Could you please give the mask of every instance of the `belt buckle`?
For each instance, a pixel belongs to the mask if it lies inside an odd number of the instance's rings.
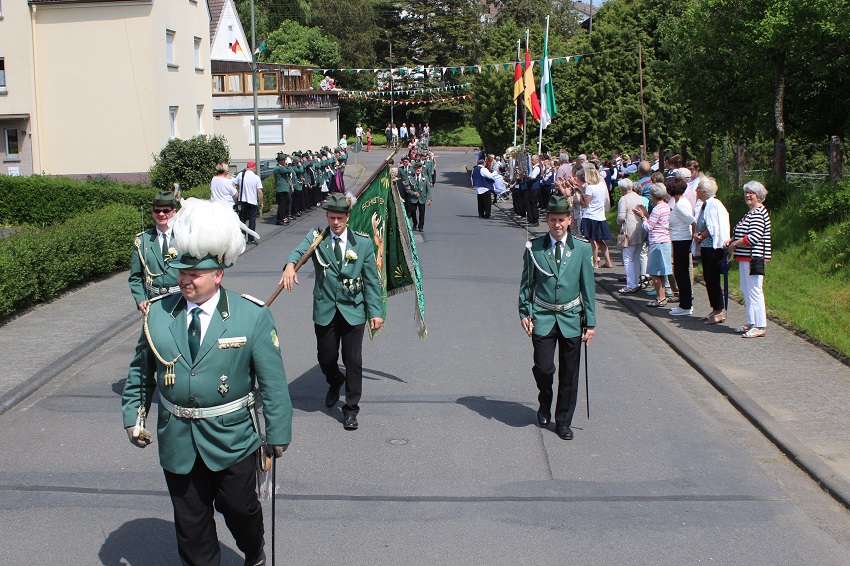
[[[159,294],[162,295],[167,293],[168,291],[168,289],[164,287],[159,289]]]
[[[564,309],[563,305],[555,305],[555,309],[553,309],[557,312],[562,312]]]
[[[194,418],[194,411],[192,408],[184,407],[180,407],[179,409],[180,417],[183,418],[190,419]]]

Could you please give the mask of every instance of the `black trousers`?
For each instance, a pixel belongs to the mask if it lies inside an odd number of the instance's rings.
[[[304,209],[304,193],[303,189],[301,190],[295,190],[293,193],[293,214],[300,214]]]
[[[291,211],[291,192],[276,192],[277,208],[277,214],[276,221],[278,224],[283,222],[289,218]]]
[[[532,341],[534,352],[534,365],[532,371],[539,391],[538,400],[543,410],[549,412],[553,398],[553,382],[556,368],[554,360],[556,345],[558,349],[558,389],[555,413],[555,420],[556,424],[570,425],[576,408],[581,349],[581,337],[567,338],[563,336],[556,322],[550,333],[546,336],[532,335]]]
[[[685,309],[690,309],[693,305],[693,297],[692,284],[690,274],[690,250],[691,240],[672,241],[673,253],[673,274],[678,288],[679,296],[679,307]]]
[[[722,261],[725,250],[712,248],[700,248],[703,276],[710,304],[713,310],[720,311],[724,309],[723,293],[721,284],[722,270]]]
[[[179,555],[184,565],[218,565],[220,561],[220,547],[214,517],[214,509],[221,513],[239,548],[250,559],[260,555],[264,546],[264,531],[262,511],[256,492],[256,453],[251,453],[247,458],[231,467],[217,472],[211,471],[199,455],[189,474],[177,474],[164,470],[165,478],[173,505]]]
[[[410,211],[411,225],[415,229],[417,226],[420,231],[424,229],[424,225],[426,204],[413,201],[411,201],[409,207]]]
[[[240,219],[243,223],[246,223],[249,229],[256,231],[256,220],[259,206],[245,202],[240,202],[239,205],[241,207],[239,215]],[[250,242],[254,241],[254,237],[250,235],[247,236],[247,241]]]
[[[527,199],[526,194],[528,190],[514,189],[512,191],[512,200],[514,208],[514,212],[519,216],[526,217],[526,207],[525,203]]]
[[[489,218],[491,214],[492,200],[492,193],[488,191],[477,195],[478,215],[482,218]]]
[[[318,362],[327,382],[331,386],[338,387],[345,383],[346,401],[343,407],[343,413],[357,415],[359,411],[359,402],[362,392],[362,346],[365,324],[350,325],[338,309],[333,319],[329,325],[325,326],[314,324],[317,341],[317,356]],[[342,361],[346,371],[344,375],[340,372],[338,363],[341,345]]]
[[[525,204],[527,215],[527,219],[529,223],[538,223],[539,219],[539,189],[531,189],[522,192],[527,199]]]

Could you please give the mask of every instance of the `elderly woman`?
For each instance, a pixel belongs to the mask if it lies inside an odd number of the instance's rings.
[[[607,186],[595,167],[584,168],[585,184],[583,191],[583,202],[584,210],[581,222],[581,234],[590,241],[592,248],[592,256],[595,268],[599,268],[598,256],[601,251],[605,261],[603,266],[609,268],[613,267],[607,242],[611,237],[606,218],[606,204],[608,200],[608,191]]]
[[[636,293],[639,287],[641,266],[639,256],[643,246],[645,237],[642,224],[633,211],[644,203],[644,198],[633,191],[635,186],[632,180],[628,178],[622,178],[618,185],[622,195],[618,202],[618,212],[617,221],[621,228],[621,232],[628,237],[628,245],[622,251],[622,255],[626,279],[625,287],[619,289],[619,293]]]
[[[704,319],[704,324],[710,325],[724,322],[726,318],[724,310],[724,300],[721,286],[722,264],[725,252],[725,247],[730,238],[730,224],[728,212],[723,204],[715,196],[718,187],[716,182],[713,178],[700,175],[700,180],[697,186],[697,197],[702,204],[695,228],[694,241],[698,242],[703,269],[703,276],[712,310]]]
[[[771,256],[771,224],[768,212],[763,203],[767,194],[766,187],[757,181],[750,181],[743,186],[744,198],[749,210],[736,226],[732,238],[727,248],[728,253],[738,261],[741,291],[743,295],[747,314],[747,323],[736,329],[745,338],[763,337],[766,333],[766,311],[763,287],[764,266]]]
[[[659,183],[652,183],[649,188],[650,197],[654,206],[651,213],[647,214],[647,210],[642,204],[632,211],[643,220],[643,228],[647,234],[647,239],[649,244],[647,272],[651,277],[656,294],[656,299],[647,304],[651,307],[662,307],[668,304],[665,287],[666,277],[672,273],[671,250],[671,242],[669,226],[669,219],[671,210],[667,202],[668,195],[665,186]]]
[[[674,199],[670,215],[670,236],[672,241],[673,263],[673,273],[679,296],[679,305],[670,310],[669,315],[674,316],[687,316],[692,314],[693,300],[690,270],[691,265],[690,248],[693,236],[692,229],[696,221],[691,203],[684,195],[688,184],[685,179],[677,174],[667,179],[665,183],[669,195]]]
[[[232,206],[237,198],[238,192],[230,176],[228,164],[224,161],[215,165],[216,175],[212,178],[210,186],[210,200],[214,202],[221,202],[226,204]]]

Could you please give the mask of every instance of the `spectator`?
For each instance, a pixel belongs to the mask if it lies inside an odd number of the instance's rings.
[[[638,175],[638,186],[635,190],[644,197],[648,199],[650,198],[649,187],[652,183],[651,176],[652,172],[650,163],[647,161],[641,161],[638,165],[636,171]]]
[[[239,188],[238,192],[239,196],[239,215],[240,221],[246,224],[250,230],[256,231],[256,221],[258,210],[262,210],[263,204],[263,190],[261,178],[256,174],[256,163],[253,161],[248,161],[246,168],[237,175],[234,181],[234,185]],[[247,236],[247,243],[257,245],[257,243],[253,235],[249,233]]]
[[[237,190],[230,176],[228,164],[224,161],[215,165],[216,175],[212,178],[210,186],[210,200],[213,202],[221,202],[232,207],[237,197]]]
[[[646,305],[652,307],[662,307],[668,304],[665,287],[666,277],[672,273],[671,250],[671,243],[669,225],[670,208],[666,201],[668,197],[665,187],[661,184],[654,183],[650,186],[649,193],[654,205],[651,213],[642,205],[634,209],[634,213],[643,220],[643,227],[646,232],[649,245],[647,272],[651,277],[657,297]]]
[[[552,161],[546,158],[543,162],[543,167],[541,175],[540,189],[539,208],[545,210],[552,194],[555,172]]]
[[[367,128],[366,132],[367,148],[367,152],[371,152],[372,138],[371,128]]]
[[[392,123],[391,128],[391,136],[392,138],[391,147],[398,147],[399,143],[398,133],[398,129],[396,125]]]
[[[618,186],[622,195],[618,203],[618,213],[617,220],[622,232],[628,237],[628,245],[622,251],[622,255],[626,279],[625,287],[620,289],[619,293],[635,293],[639,290],[641,267],[639,255],[644,246],[645,236],[642,223],[635,214],[633,210],[644,204],[643,198],[633,191],[635,184],[631,179],[625,178],[620,181]]]
[[[678,175],[667,179],[666,183],[667,191],[674,201],[670,215],[670,236],[672,241],[673,263],[673,273],[679,296],[679,305],[671,310],[669,314],[673,316],[690,316],[693,311],[692,283],[690,270],[691,266],[690,248],[693,237],[692,228],[696,221],[691,203],[684,195],[687,185],[686,181]]]
[[[407,143],[408,135],[408,130],[406,124],[407,123],[402,123],[401,127],[399,129],[399,134],[400,142],[403,146]]]
[[[744,197],[749,210],[735,227],[733,237],[727,248],[728,252],[738,262],[741,291],[743,295],[747,314],[747,323],[735,329],[746,339],[766,336],[766,310],[763,289],[764,266],[771,258],[771,224],[769,214],[763,203],[767,194],[767,189],[758,181],[750,181],[744,185]]]
[[[355,131],[355,135],[357,139],[357,142],[362,146],[364,134],[364,129],[363,129],[361,124],[358,124]]]
[[[697,189],[697,196],[703,204],[695,228],[694,241],[698,244],[703,268],[703,276],[709,300],[712,310],[704,319],[704,324],[711,325],[724,322],[726,318],[724,310],[724,299],[720,281],[726,245],[730,238],[730,229],[729,214],[722,202],[715,197],[717,190],[717,183],[713,178],[700,175],[700,179]]]
[[[697,200],[696,193],[696,188],[699,182],[700,165],[698,161],[694,160],[687,161],[687,168],[690,174],[687,186],[685,193],[685,197],[690,201],[694,209],[694,217],[698,216],[699,212],[698,203],[701,205],[700,201]]]
[[[605,215],[606,207],[610,207],[607,188],[604,181],[600,177],[596,168],[592,167],[584,169],[586,183],[583,192],[583,204],[585,208],[580,225],[582,235],[591,242],[594,268],[600,267],[598,257],[599,251],[603,254],[605,261],[602,267],[613,268],[607,243],[611,238]]]
[[[561,150],[559,156],[559,165],[556,174],[556,179],[567,179],[571,176],[572,168],[570,164],[569,155],[566,150]]]

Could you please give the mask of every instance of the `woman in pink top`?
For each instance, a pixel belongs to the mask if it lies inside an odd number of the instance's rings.
[[[632,211],[643,220],[643,227],[646,233],[649,246],[647,268],[646,272],[650,275],[657,294],[656,299],[647,304],[651,307],[660,307],[669,304],[665,292],[665,280],[672,272],[671,247],[671,240],[669,228],[669,219],[671,210],[667,202],[668,196],[665,186],[659,183],[653,183],[649,188],[650,197],[654,205],[651,213],[647,214],[646,208],[641,204]]]

